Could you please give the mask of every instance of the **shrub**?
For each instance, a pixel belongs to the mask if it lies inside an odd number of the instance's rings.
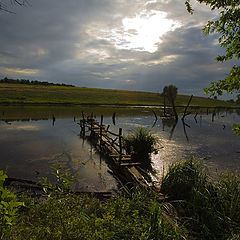
[[[140,127],[136,131],[132,131],[128,136],[124,137],[124,146],[128,154],[131,154],[133,161],[140,162],[143,166],[148,167],[151,163],[150,153],[157,153],[157,148],[156,150],[155,145],[157,142],[157,138],[148,130],[144,128]]]
[[[0,239],[4,239],[10,235],[11,230],[12,226],[16,223],[18,219],[17,212],[19,208],[19,207],[23,205],[23,203],[18,201],[17,196],[9,190],[4,187],[4,182],[7,177],[7,175],[2,171],[0,171]]]

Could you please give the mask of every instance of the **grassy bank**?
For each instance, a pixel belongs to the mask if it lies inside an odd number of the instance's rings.
[[[161,192],[165,193],[166,199],[159,194],[137,188],[131,190],[131,194],[125,195],[120,193],[111,199],[101,201],[93,197],[83,196],[77,196],[69,192],[69,175],[57,173],[58,181],[56,186],[49,185],[45,180],[45,188],[50,187],[52,191],[46,193],[43,198],[37,200],[22,196],[15,199],[11,196],[3,199],[4,188],[0,187],[0,196],[1,200],[0,215],[1,222],[0,239],[114,239],[153,239],[157,240],[188,239],[202,239],[206,240],[223,239],[235,240],[240,238],[240,177],[235,175],[220,176],[218,180],[212,181],[209,177],[203,165],[199,161],[187,160],[173,165],[169,170],[162,183]],[[17,212],[9,211],[3,211],[10,201],[13,207],[15,201],[19,201],[16,205]],[[11,225],[9,219],[14,218]]]
[[[163,97],[159,93],[141,92],[132,91],[114,90],[101,89],[89,88],[73,87],[55,86],[47,86],[16,84],[10,84],[0,83],[0,103],[13,104],[101,104],[136,105],[163,105]],[[193,97],[191,104],[192,106],[215,107],[219,106],[226,107],[233,107],[238,105],[233,103],[205,98],[199,97]],[[189,96],[183,95],[178,95],[176,101],[176,106],[185,106],[189,100]]]

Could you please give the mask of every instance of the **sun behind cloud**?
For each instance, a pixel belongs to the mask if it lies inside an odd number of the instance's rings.
[[[122,26],[119,28],[115,28],[109,31],[103,30],[102,35],[97,38],[102,39],[112,42],[117,49],[123,49],[139,51],[146,51],[151,53],[156,52],[158,48],[158,44],[162,42],[161,37],[169,31],[173,31],[182,25],[178,22],[167,18],[167,13],[165,12],[154,10],[143,10],[138,14],[132,18],[127,17],[122,19]]]

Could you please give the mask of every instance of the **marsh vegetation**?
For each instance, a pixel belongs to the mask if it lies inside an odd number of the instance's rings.
[[[2,184],[5,176],[1,177],[0,194],[1,204],[0,212],[2,221],[0,234],[2,239],[102,239],[207,239],[238,239],[240,235],[240,176],[231,174],[223,175],[213,181],[207,172],[206,168],[201,162],[191,159],[179,162],[170,167],[169,171],[163,179],[161,189],[162,194],[138,188],[130,189],[128,195],[120,192],[114,197],[103,201],[88,195],[77,196],[70,190],[71,176],[55,168],[54,176],[58,179],[54,185],[48,182],[46,178],[43,183],[44,193],[40,199],[31,198],[27,195],[16,195],[5,188]],[[11,206],[12,212],[6,211],[6,206]]]

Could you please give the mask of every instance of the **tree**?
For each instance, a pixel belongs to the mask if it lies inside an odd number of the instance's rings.
[[[163,96],[167,98],[170,103],[171,103],[175,117],[176,121],[178,118],[178,117],[175,105],[175,101],[177,94],[177,87],[173,85],[168,85],[170,86],[165,86],[163,90]]]
[[[0,0],[0,11],[6,11],[4,12],[15,13],[9,10],[9,4],[11,5],[15,5],[22,6],[28,5],[28,4],[27,0],[8,0],[9,3],[10,4],[4,3],[4,1],[2,0]]]
[[[225,55],[220,56],[216,57],[216,61],[222,62],[230,60],[234,58],[238,60],[240,59],[240,0],[195,0],[201,3],[205,3],[205,4],[210,6],[211,10],[217,9],[221,10],[220,15],[218,19],[214,21],[210,21],[204,26],[203,31],[205,35],[216,33],[220,36],[218,40],[221,47],[225,48]],[[212,82],[210,87],[203,90],[208,94],[213,95],[222,95],[224,91],[231,93],[235,92],[240,93],[240,66],[233,66],[228,76],[224,79],[216,82]],[[190,4],[190,0],[188,0],[185,2],[188,11],[192,14],[193,10]]]
[[[211,10],[217,9],[221,10],[220,15],[218,19],[213,21],[208,21],[208,23],[204,26],[203,31],[205,35],[216,33],[220,36],[218,39],[220,46],[225,49],[225,55],[218,56],[215,60],[221,62],[228,61],[234,58],[238,60],[240,59],[240,0],[195,0],[201,3],[205,3],[205,4],[210,6]],[[213,96],[217,95],[221,95],[225,92],[230,93],[240,93],[240,66],[235,65],[225,79],[214,82],[211,83],[209,88],[205,88],[204,92]],[[185,3],[188,11],[192,14],[194,10],[193,10],[189,0],[186,0]],[[234,129],[236,133],[239,133],[240,125],[236,125]]]

